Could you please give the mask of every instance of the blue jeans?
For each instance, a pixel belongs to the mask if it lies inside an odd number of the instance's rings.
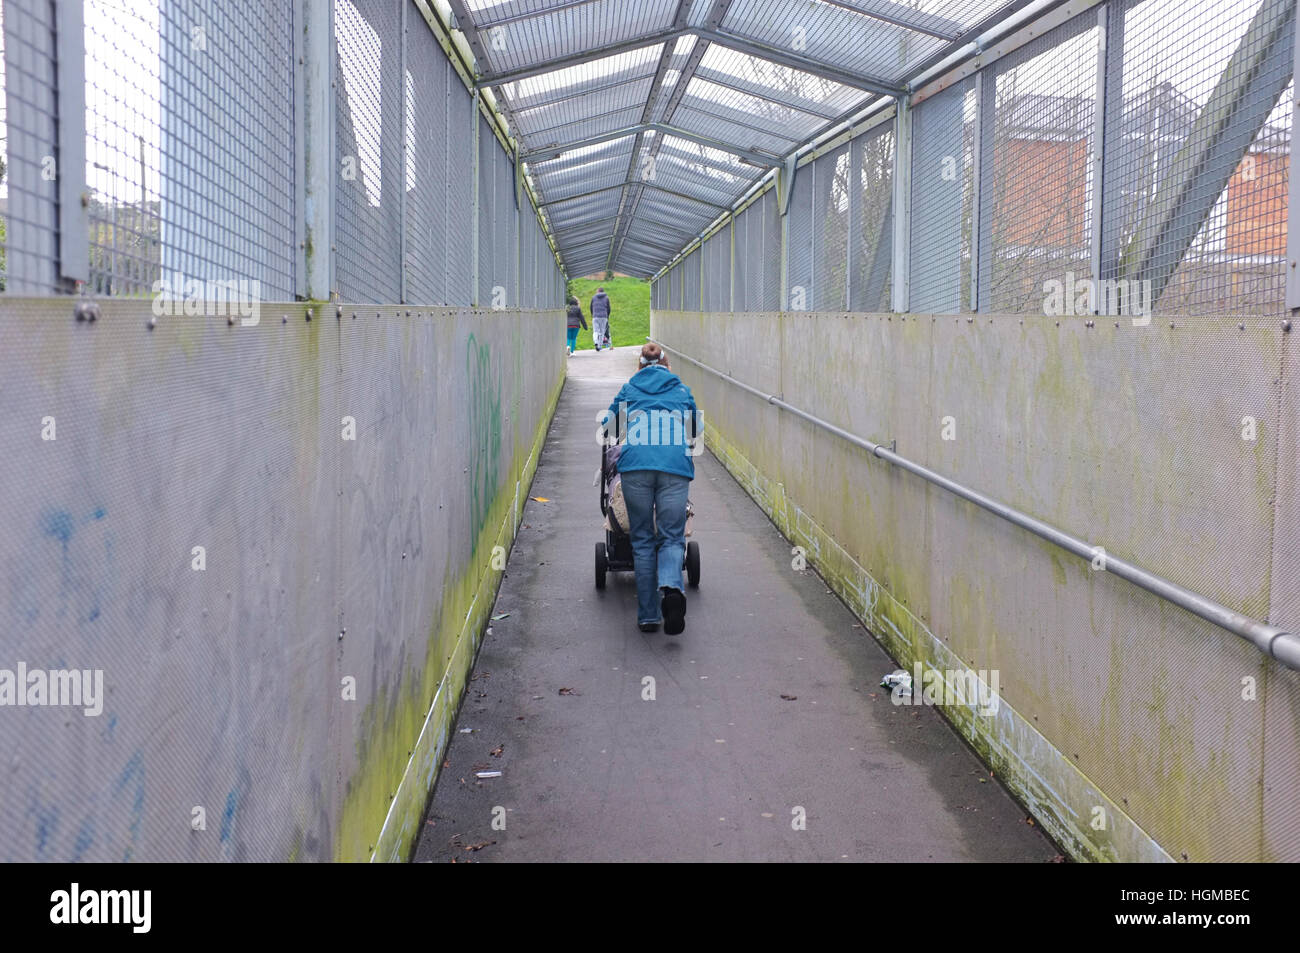
[[[580,328],[575,327],[571,328],[567,328],[567,348],[570,350],[574,350],[576,346],[579,329]]]
[[[638,596],[638,623],[662,622],[658,590],[664,586],[683,590],[682,580],[685,546],[686,505],[690,481],[687,477],[653,470],[636,470],[622,474],[623,495],[627,506]]]

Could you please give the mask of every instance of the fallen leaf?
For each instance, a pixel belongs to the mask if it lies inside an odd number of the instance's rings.
[[[564,696],[572,696],[579,695],[581,693],[572,688],[563,687],[559,689],[559,695]]]
[[[509,617],[510,613],[502,613],[492,616],[492,621],[500,621]]]
[[[544,503],[546,502],[550,502],[550,498],[534,497],[530,498],[535,501]]]
[[[797,696],[789,695],[785,694],[781,694],[780,697],[783,700],[792,701],[797,700]]]
[[[503,748],[503,744],[500,744],[495,748],[490,751],[490,755],[498,758],[502,756]]]
[[[470,852],[476,852],[487,846],[491,846],[497,843],[494,841],[486,841],[472,845],[464,845],[463,850]]]

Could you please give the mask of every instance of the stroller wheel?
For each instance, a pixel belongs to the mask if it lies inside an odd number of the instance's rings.
[[[698,543],[691,541],[687,546],[685,560],[685,566],[688,582],[691,588],[698,588],[700,579],[700,551]]]
[[[598,542],[595,547],[595,584],[597,589],[601,590],[605,589],[607,568],[608,564],[606,545],[604,542]]]

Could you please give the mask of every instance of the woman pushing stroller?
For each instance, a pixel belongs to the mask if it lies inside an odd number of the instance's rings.
[[[679,635],[685,628],[686,600],[683,584],[688,488],[694,477],[694,456],[698,451],[699,415],[690,389],[672,372],[661,346],[650,341],[641,350],[640,369],[621,389],[608,410],[604,430],[624,433],[627,437],[618,459],[634,559],[638,599],[638,625],[643,632],[655,632],[662,621],[666,635]]]

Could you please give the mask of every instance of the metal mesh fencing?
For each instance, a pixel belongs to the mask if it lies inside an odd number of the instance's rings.
[[[479,115],[477,184],[478,192],[478,262],[476,303],[482,307],[491,301],[498,249],[496,239],[496,222],[498,199],[496,186],[499,180],[495,169],[499,148],[489,124],[483,116]]]
[[[343,299],[366,301],[400,301],[402,280],[401,237],[402,191],[405,185],[405,89],[401,52],[401,6],[399,0],[341,0],[334,5],[337,52],[336,113],[339,179],[336,192],[336,285]]]
[[[498,244],[498,273],[493,284],[493,305],[497,307],[518,307],[518,263],[519,217],[518,193],[516,187],[515,165],[512,159],[501,153],[497,165],[498,214],[495,240]]]
[[[446,123],[447,173],[445,180],[446,210],[446,265],[447,305],[469,306],[474,300],[474,236],[473,232],[474,172],[476,165],[475,127],[479,121],[473,96],[452,72],[449,77]]]
[[[813,295],[813,267],[815,252],[815,232],[813,214],[817,166],[814,162],[804,167],[796,173],[787,213],[787,259],[788,276],[786,300],[781,303],[781,310],[801,311],[812,307]]]
[[[405,257],[407,302],[427,305],[448,303],[447,204],[448,152],[448,86],[451,81],[459,82],[431,32],[416,25],[408,31],[405,78],[406,160]]]
[[[1095,129],[1098,41],[1097,12],[1089,11],[1036,39],[993,65],[984,75],[986,103],[992,97],[991,116],[983,117],[988,150],[981,158],[980,310],[999,312],[1042,312],[1053,288],[1070,289],[1092,277],[1090,249],[1091,157]]]
[[[682,264],[682,310],[691,311],[701,311],[701,252],[699,246],[686,257]]]
[[[728,224],[715,233],[706,240],[703,247],[703,310],[708,311],[731,311],[731,230]]]
[[[1228,3],[1192,0],[1180,4],[1177,18],[1158,2],[1130,0],[1110,6],[1108,46],[1123,53],[1108,57],[1105,173],[1105,225],[1101,277],[1135,285],[1141,306],[1160,312],[1271,314],[1284,312],[1289,158],[1294,97],[1292,81],[1295,4],[1281,0]]]
[[[492,135],[479,134],[480,156],[474,154],[475,103],[415,6],[404,0],[337,0],[323,14],[334,35],[331,134],[304,144],[304,25],[294,4],[183,0],[4,0],[0,22],[0,293],[33,295],[78,291],[91,296],[192,296],[196,282],[205,299],[217,284],[263,300],[291,300],[306,287],[303,269],[311,255],[333,255],[330,291],[350,300],[465,305],[474,301],[475,241],[465,226],[474,220],[475,168],[481,172],[479,299],[490,305],[495,287],[505,308],[518,306],[526,284],[548,289],[535,300],[554,300],[562,282],[548,250],[527,245],[527,278],[522,214],[537,222],[531,205],[516,206],[513,164]],[[302,158],[309,149],[331,149],[332,236],[307,249]]]
[[[850,223],[850,310],[876,312],[889,310],[890,304],[893,239],[893,154],[895,137],[891,125],[881,124],[853,140],[851,168],[856,176],[851,194],[857,201]]]
[[[970,77],[916,106],[911,115],[913,143],[911,175],[910,279],[909,310],[921,313],[958,313],[972,309],[970,282],[972,215],[974,175],[975,78]]]
[[[58,187],[54,177],[48,174],[54,161],[53,144],[57,142],[57,105],[55,97],[54,9],[51,3],[9,1],[0,5],[0,41],[3,45],[0,62],[0,146],[0,200],[4,203],[0,210],[0,291],[28,295],[54,292],[58,274]]]
[[[847,308],[848,295],[850,211],[852,192],[850,185],[850,148],[847,143],[815,160],[812,239],[813,237],[812,262],[813,282],[812,307],[817,310],[843,310]]]
[[[991,312],[1284,314],[1296,5],[1288,0],[1189,0],[1176,15],[1155,0],[1108,0],[1046,30],[1016,37],[1005,53],[912,106],[908,256],[909,310],[929,313]],[[889,309],[894,231],[893,172],[896,134],[880,124],[797,170],[785,223],[777,216],[774,235],[787,234],[771,260],[757,250],[770,233],[753,227],[760,213],[747,208],[734,220],[736,308],[753,311],[785,267],[788,310]]]

